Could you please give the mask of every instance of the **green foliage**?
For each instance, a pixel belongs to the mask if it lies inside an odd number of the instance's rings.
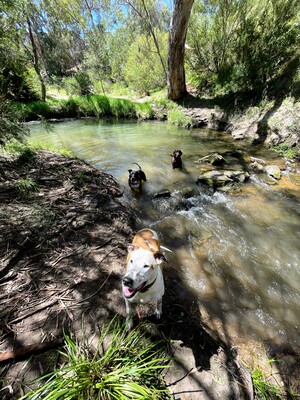
[[[28,162],[35,154],[36,153],[33,147],[23,143],[17,140],[13,139],[5,145],[5,151],[11,154],[15,154],[19,156],[18,157],[19,161],[24,162]]]
[[[173,108],[168,111],[167,116],[168,122],[175,125],[180,126],[187,127],[191,126],[192,122],[192,118],[188,116],[185,115],[179,107],[177,108]]]
[[[136,103],[130,100],[119,98],[112,98],[102,95],[88,95],[86,96],[76,97],[66,100],[62,99],[45,102],[35,102],[24,104],[17,104],[19,110],[22,110],[23,115],[26,120],[31,120],[57,118],[61,118],[94,117],[98,118],[108,116],[130,118],[151,118],[153,114],[152,108],[149,103]]]
[[[0,98],[0,146],[3,146],[10,141],[14,139],[21,141],[29,132],[28,128],[25,127],[20,121],[22,114],[21,110],[17,108],[11,103],[7,101],[2,102]]]
[[[300,37],[300,28],[299,19],[300,3],[296,0],[280,0],[276,1],[268,0],[246,0],[242,1],[212,0],[204,2],[197,0],[194,7],[187,39],[188,47],[186,51],[187,65],[192,81],[204,92],[215,95],[223,95],[227,93],[254,89],[262,91],[267,87],[269,92],[274,85],[276,96],[282,95],[282,92],[289,93],[294,90],[294,79],[299,69],[299,54],[297,48]],[[285,81],[281,86],[280,81]]]
[[[33,192],[35,192],[39,190],[39,186],[38,183],[31,178],[30,177],[28,178],[23,178],[18,181],[15,186],[16,190],[22,194],[26,194],[27,195]]]
[[[69,96],[84,96],[91,93],[92,91],[93,86],[90,78],[88,74],[84,72],[79,71],[74,74],[74,76],[68,78],[64,78],[62,81],[62,86],[66,91]]]
[[[166,399],[170,397],[159,374],[162,369],[166,368],[167,359],[162,356],[161,345],[151,342],[142,331],[142,328],[134,330],[128,334],[123,327],[113,321],[102,329],[98,349],[93,354],[87,340],[82,343],[65,334],[65,350],[61,353],[66,361],[59,369],[43,377],[38,381],[43,382],[40,387],[27,393],[21,400],[41,399],[46,400],[63,399],[67,400],[106,399],[124,400],[129,399]],[[109,337],[109,344],[105,346],[105,343]]]
[[[46,150],[61,154],[67,157],[74,158],[76,158],[76,155],[69,150],[61,147],[57,147],[53,145],[49,145],[45,143],[38,142],[31,139],[30,142],[30,148],[32,148],[34,152],[35,151],[40,149],[45,150]]]
[[[272,372],[272,363],[280,363],[280,360],[274,359],[268,359],[263,363],[259,362],[254,356],[254,364],[253,368],[248,367],[251,371],[252,382],[254,391],[255,398],[262,400],[283,400],[287,398],[292,400],[298,397],[293,391],[279,384],[276,379],[276,373]]]
[[[38,101],[34,101],[32,102],[26,103],[23,108],[26,120],[33,120],[54,118],[55,116],[52,105],[54,103],[48,102]]]
[[[279,144],[281,145],[273,146],[272,145],[272,149],[283,157],[284,157],[291,160],[295,158],[299,153],[299,149],[292,147],[287,144]]]
[[[151,90],[164,87],[166,84],[165,75],[158,55],[152,40],[151,41],[147,35],[138,35],[132,45],[131,44],[129,55],[126,63],[125,78],[129,85],[133,87],[137,91],[142,94],[148,94]],[[167,55],[168,37],[166,33],[157,32],[157,37],[159,41],[161,52],[165,65],[167,64]]]

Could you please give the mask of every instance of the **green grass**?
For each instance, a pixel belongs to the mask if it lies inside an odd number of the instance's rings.
[[[30,177],[28,178],[23,178],[18,181],[15,186],[16,190],[22,194],[28,194],[39,191],[39,187],[38,183],[31,178]]]
[[[152,117],[153,113],[150,103],[140,103],[125,99],[108,97],[104,95],[86,95],[88,96],[74,97],[67,99],[56,99],[45,102],[40,101],[36,101],[24,104],[25,103],[16,103],[15,108],[22,114],[24,121],[50,119],[69,118],[92,117],[98,118],[103,117],[130,118],[139,118],[148,119]]]
[[[289,389],[282,386],[277,383],[275,377],[276,373],[266,372],[264,368],[256,363],[251,372],[252,381],[255,397],[256,398],[262,400],[285,400],[286,398],[295,399],[299,397]],[[280,360],[270,359],[265,364],[271,364],[279,361]]]
[[[64,156],[69,157],[75,158],[76,156],[70,151],[66,149],[62,148],[55,147],[54,145],[47,145],[46,143],[42,143],[35,141],[30,141],[30,143],[20,142],[16,140],[12,140],[5,145],[4,151],[10,154],[14,154],[18,156],[18,160],[21,162],[28,162],[36,154],[37,150],[47,150],[64,155]],[[47,129],[47,123],[44,128]]]
[[[31,146],[17,140],[12,140],[7,143],[3,149],[4,149],[4,151],[8,153],[17,155],[20,162],[27,162],[36,154],[36,150]]]
[[[192,118],[188,116],[187,116],[178,108],[172,108],[174,109],[170,109],[167,114],[167,118],[169,123],[179,126],[186,127],[190,126],[192,123]]]
[[[280,144],[282,145],[272,146],[272,150],[273,150],[279,154],[281,156],[291,160],[295,158],[299,151],[300,150],[295,147],[291,147],[287,144]]]
[[[162,349],[159,343],[150,341],[140,327],[127,334],[124,326],[113,321],[102,328],[98,349],[92,352],[87,340],[79,341],[65,334],[65,347],[61,354],[66,361],[56,370],[39,379],[40,387],[31,390],[19,400],[35,400],[39,399],[48,400],[62,399],[67,400],[88,400],[92,399],[115,400],[140,399],[146,400],[163,399],[168,399],[170,396],[160,375],[161,371],[167,366],[168,359],[162,356]],[[109,344],[105,346],[109,337]]]

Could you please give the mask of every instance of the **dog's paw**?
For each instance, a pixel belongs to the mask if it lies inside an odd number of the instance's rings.
[[[161,311],[157,310],[155,312],[156,319],[159,320],[160,320],[162,315]]]

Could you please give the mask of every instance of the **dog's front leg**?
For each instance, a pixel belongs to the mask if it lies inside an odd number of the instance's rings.
[[[137,305],[136,304],[136,303],[129,302],[126,298],[125,300],[126,308],[126,330],[129,331],[133,328],[133,318],[136,312]]]
[[[162,297],[161,299],[157,301],[157,303],[155,313],[156,319],[159,320],[161,318],[162,314]]]

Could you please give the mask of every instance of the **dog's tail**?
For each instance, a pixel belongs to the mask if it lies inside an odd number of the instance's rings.
[[[139,168],[141,171],[141,167],[138,163],[134,163],[132,164],[136,164]]]

